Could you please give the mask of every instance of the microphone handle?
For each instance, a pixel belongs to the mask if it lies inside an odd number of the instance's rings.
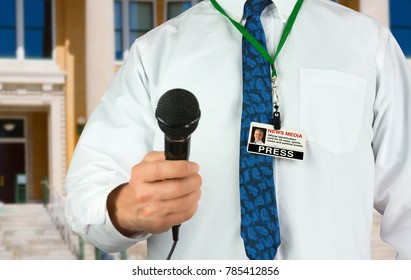
[[[189,159],[190,149],[190,141],[191,135],[186,138],[175,140],[177,139],[172,139],[166,136],[165,134],[165,152],[166,160],[187,160]]]
[[[177,139],[172,139],[166,136],[165,134],[165,152],[166,160],[187,160],[189,159],[190,149],[190,143],[191,135],[190,135],[186,138],[175,140]],[[176,225],[172,227],[172,229],[173,241],[177,242],[179,239],[179,229],[181,225]]]

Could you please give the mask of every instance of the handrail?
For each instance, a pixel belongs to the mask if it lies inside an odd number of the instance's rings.
[[[48,196],[50,199],[46,206],[51,217],[52,221],[59,231],[63,238],[63,239],[67,244],[72,253],[77,256],[78,259],[82,258],[81,253],[81,248],[80,243],[75,241],[78,240],[78,235],[73,232],[67,222],[65,218],[64,212],[65,206],[65,196],[60,195],[52,186],[48,185],[48,192],[49,190]],[[84,251],[83,253],[83,259],[84,257]]]
[[[46,207],[48,205],[49,201],[49,186],[48,177],[46,176],[44,176],[43,180],[41,182],[43,193],[43,203]]]
[[[59,230],[64,240],[68,245],[73,254],[80,260],[85,260],[85,243],[81,236],[74,232],[68,224],[65,218],[64,210],[65,208],[65,201],[66,197],[60,194],[51,186],[47,184],[49,193],[48,196],[51,194],[50,200],[47,205],[48,210],[53,222]],[[95,259],[114,259],[110,257],[107,253],[103,252],[98,252],[99,250],[95,248]],[[125,260],[128,258],[127,251],[121,251],[120,254],[120,259]]]

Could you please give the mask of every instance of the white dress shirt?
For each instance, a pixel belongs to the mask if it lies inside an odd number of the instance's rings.
[[[398,251],[398,259],[411,259],[411,72],[404,56],[389,30],[374,20],[328,0],[305,0],[292,31],[276,63],[279,80],[282,127],[306,131],[307,137],[306,153],[302,162],[277,159],[274,166],[281,236],[278,259],[369,259],[373,206],[383,215],[381,237]],[[184,88],[195,94],[199,101],[202,114],[197,130],[192,134],[190,159],[201,166],[200,173],[203,179],[202,194],[196,215],[180,227],[180,239],[172,259],[247,259],[240,233],[239,162],[239,146],[242,98],[242,34],[206,0],[185,13],[155,29],[137,40],[131,48],[130,53],[89,120],[78,144],[67,177],[67,195],[66,217],[72,228],[88,241],[108,252],[123,250],[140,240],[148,237],[148,258],[165,259],[172,245],[171,232],[155,235],[142,233],[132,238],[123,237],[113,226],[106,211],[106,199],[110,191],[129,180],[131,168],[151,150],[164,150],[164,135],[158,127],[154,114],[159,97],[172,88]],[[269,52],[273,53],[279,37],[296,1],[292,0],[275,0],[262,14]],[[244,0],[217,0],[233,19],[242,23]],[[223,145],[220,140],[222,133],[226,137]]]

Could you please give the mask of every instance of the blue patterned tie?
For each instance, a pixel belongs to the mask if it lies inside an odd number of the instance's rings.
[[[243,102],[240,147],[240,188],[242,221],[241,222],[241,235],[243,239],[247,256],[251,259],[274,259],[280,240],[273,171],[273,161],[271,157],[247,153],[247,143],[251,121],[268,124],[272,123],[272,95],[270,65],[250,43],[247,39],[243,38]],[[259,41],[262,46],[267,46],[263,28],[261,23],[260,16],[265,7],[273,2],[270,0],[248,0],[245,5],[246,29]]]

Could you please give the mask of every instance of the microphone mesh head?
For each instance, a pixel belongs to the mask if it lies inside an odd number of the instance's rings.
[[[168,91],[159,99],[155,114],[160,128],[170,139],[183,139],[192,134],[197,127],[201,114],[198,101],[192,93],[183,89],[173,89]]]

